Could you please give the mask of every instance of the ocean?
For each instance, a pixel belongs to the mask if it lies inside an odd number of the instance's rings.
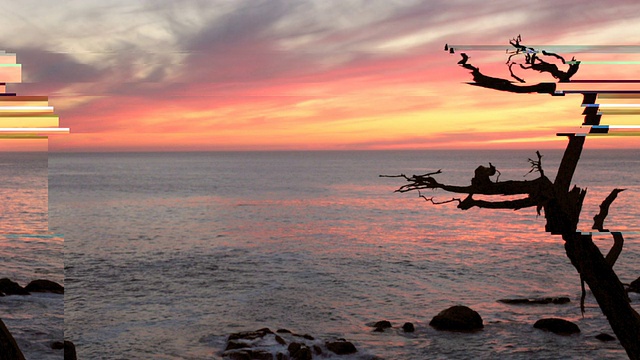
[[[2,184],[0,188],[0,262],[2,266],[0,278],[8,278],[25,287],[31,280],[46,279],[64,284],[63,255],[64,240],[55,234],[49,234],[47,193],[48,171],[48,153],[0,153],[0,177]],[[64,300],[63,295],[35,293],[28,296],[8,296],[0,297],[0,317],[12,333],[22,350],[29,359],[39,360],[62,359],[62,351],[50,349],[53,341],[62,341],[64,337]]]
[[[584,318],[579,310],[580,280],[564,253],[562,239],[544,232],[544,219],[533,210],[457,210],[455,204],[431,205],[413,193],[393,193],[404,181],[397,178],[380,178],[378,174],[419,174],[441,169],[440,180],[467,185],[477,165],[495,164],[502,180],[533,179],[527,159],[535,157],[535,151],[330,151],[326,152],[264,152],[49,154],[49,230],[64,239],[64,336],[76,344],[79,359],[219,359],[229,333],[266,327],[313,335],[318,340],[344,338],[355,343],[358,353],[340,359],[620,359],[626,356],[618,342],[602,342],[594,338],[599,332],[613,333],[592,296],[588,293]],[[640,151],[585,150],[573,183],[589,189],[581,223],[588,229],[601,201],[614,187],[624,187],[605,224],[612,230],[637,229],[640,216]],[[456,304],[466,305],[481,313],[486,328],[476,333],[439,332],[427,324],[439,311]],[[640,276],[637,261],[640,255],[639,235],[629,235],[615,268],[622,281],[628,283]],[[564,338],[532,328],[533,322],[542,317],[560,317],[576,322],[583,332]],[[502,298],[568,296],[572,302],[562,305],[508,305],[495,301]],[[544,171],[552,180],[562,154],[559,150],[542,151]],[[388,319],[395,327],[382,333],[373,332],[372,322]],[[51,244],[50,250],[62,257],[59,240],[38,239]],[[397,328],[405,322],[415,323],[416,333],[405,333]],[[596,240],[605,253],[613,240],[602,235]],[[449,200],[453,195],[438,191],[426,193],[438,200]],[[3,302],[4,311],[21,306],[42,307]],[[640,298],[631,294],[637,310]]]

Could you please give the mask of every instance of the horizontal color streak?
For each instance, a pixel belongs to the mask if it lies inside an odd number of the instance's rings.
[[[69,132],[69,128],[0,128],[0,133],[32,133],[36,132],[41,133],[41,132],[52,133],[67,133]]]
[[[640,46],[632,45],[549,45],[522,45],[528,48],[555,52],[572,53],[640,53]],[[448,49],[461,50],[496,51],[512,51],[516,49],[513,46],[499,45],[448,45]]]
[[[581,65],[585,64],[592,65],[590,64],[601,65],[607,64],[614,65],[640,65],[640,61],[605,61],[607,60],[599,61],[575,61],[571,60],[573,61],[566,61],[566,64],[572,65],[573,64],[581,64]]]
[[[10,112],[17,111],[29,111],[27,110],[33,111],[52,112],[53,110],[53,106],[4,106],[0,105],[0,112],[4,112],[6,111]]]

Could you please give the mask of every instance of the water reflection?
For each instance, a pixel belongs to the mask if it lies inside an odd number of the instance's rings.
[[[20,234],[43,233],[48,231],[48,158],[47,153],[36,152],[32,153],[13,153],[1,152],[0,157],[0,178],[2,182],[0,189],[0,233],[7,234]]]

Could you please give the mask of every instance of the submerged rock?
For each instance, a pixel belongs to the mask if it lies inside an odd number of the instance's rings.
[[[25,288],[26,291],[31,292],[53,293],[58,294],[64,294],[64,287],[61,285],[52,281],[39,279],[40,280],[34,280],[29,283]]]
[[[465,306],[457,305],[444,310],[434,317],[429,324],[430,325],[439,330],[458,331],[470,331],[482,329],[484,327],[482,319],[477,312]]]
[[[507,304],[565,304],[570,302],[570,297],[546,297],[544,298],[525,298],[505,299],[501,299],[496,301]]]
[[[374,323],[373,327],[375,328],[379,328],[384,329],[393,327],[392,326],[392,325],[389,321],[385,320],[383,320],[375,323]]]
[[[4,293],[6,295],[30,295],[28,291],[18,284],[19,283],[14,282],[7,278],[3,278],[1,279],[0,280],[0,292]]]
[[[594,337],[602,342],[613,341],[617,339],[613,336],[605,333],[601,333],[597,335]]]
[[[579,327],[574,323],[563,319],[555,318],[545,318],[539,320],[534,324],[534,328],[536,328],[552,332],[561,335],[568,335],[576,333],[580,333]]]
[[[409,322],[407,322],[403,324],[402,328],[404,332],[410,333],[415,331],[415,328],[413,324]]]
[[[243,332],[233,333],[229,336],[228,341],[240,339],[247,340],[254,340],[259,338],[263,338],[265,335],[274,333],[271,330],[267,328],[263,328],[255,331],[247,331]]]

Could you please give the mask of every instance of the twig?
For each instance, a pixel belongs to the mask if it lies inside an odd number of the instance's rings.
[[[422,192],[420,192],[418,189],[418,196],[422,198],[426,200],[424,201],[430,202],[435,205],[439,205],[449,203],[456,201],[460,204],[462,201],[461,199],[457,198],[453,198],[449,200],[438,202],[434,201],[433,198],[434,197],[428,198],[420,193]]]
[[[528,161],[531,165],[531,170],[526,174],[523,176],[525,177],[529,174],[535,171],[535,172],[539,172],[542,178],[544,175],[544,171],[542,167],[542,156],[539,151],[535,151],[538,158],[538,160],[534,160],[528,157]]]

